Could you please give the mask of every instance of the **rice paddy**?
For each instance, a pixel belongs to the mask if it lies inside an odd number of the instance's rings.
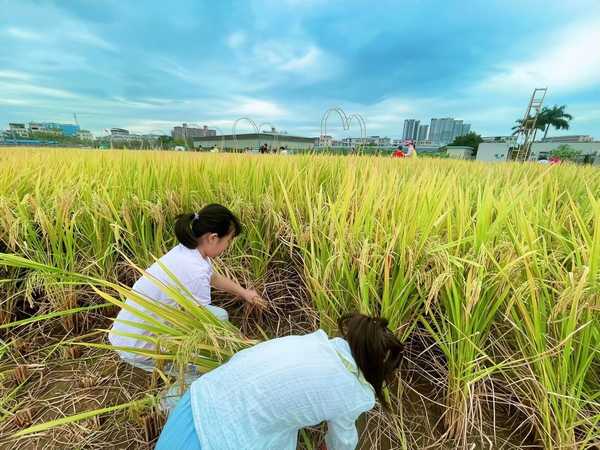
[[[245,231],[216,267],[261,292],[272,306],[262,314],[243,310],[232,299],[217,295],[216,302],[232,311],[232,324],[222,324],[178,299],[182,311],[162,311],[173,325],[164,329],[162,358],[184,366],[191,361],[208,371],[256,340],[322,328],[333,336],[337,318],[350,311],[384,315],[406,344],[406,355],[397,382],[388,389],[395,411],[372,410],[361,424],[361,447],[367,449],[470,448],[588,449],[600,446],[600,170],[576,165],[495,164],[427,159],[408,160],[374,157],[248,155],[20,148],[0,150],[0,355],[0,448],[65,448],[65,443],[81,442],[81,448],[150,448],[164,420],[152,395],[171,379],[137,372],[118,362],[103,335],[139,273],[175,244],[172,228],[175,215],[217,201],[241,216]],[[301,437],[304,448],[316,448],[322,436],[316,428]],[[50,429],[48,421],[65,420]]]

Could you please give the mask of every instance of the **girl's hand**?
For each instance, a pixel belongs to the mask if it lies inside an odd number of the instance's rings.
[[[267,302],[262,298],[260,296],[254,289],[246,289],[243,296],[246,301],[251,305],[256,307],[261,310],[267,308]]]

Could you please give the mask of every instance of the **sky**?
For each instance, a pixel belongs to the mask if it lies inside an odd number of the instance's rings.
[[[590,134],[600,140],[600,0],[470,0],[322,1],[316,0],[206,1],[123,0],[55,1],[0,0],[0,130],[10,122],[51,121],[72,123],[75,112],[82,127],[100,135],[106,128],[119,127],[142,133],[169,133],[171,128],[183,122],[217,128],[220,133],[230,133],[235,120],[242,117],[300,136],[319,136],[322,115],[330,107],[340,107],[347,113],[360,113],[366,120],[367,134],[401,138],[404,119],[418,119],[427,124],[432,117],[453,117],[472,124],[472,130],[484,135],[508,135],[516,119],[522,117],[534,87],[548,87],[546,105],[565,105],[574,118],[569,131],[549,134]],[[337,137],[359,136],[359,130],[344,130],[333,115],[326,130]],[[237,132],[250,132],[250,125],[241,121]]]

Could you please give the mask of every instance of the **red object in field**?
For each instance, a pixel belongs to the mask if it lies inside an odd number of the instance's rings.
[[[397,158],[403,158],[405,157],[405,153],[400,150],[396,150],[392,155],[392,157]]]
[[[549,163],[552,165],[556,164],[560,164],[561,163],[561,159],[558,157],[554,156],[549,158]]]

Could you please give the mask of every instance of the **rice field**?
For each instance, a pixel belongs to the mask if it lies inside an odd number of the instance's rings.
[[[363,449],[472,448],[592,449],[600,447],[600,170],[576,165],[493,164],[428,159],[404,160],[376,157],[248,155],[20,148],[0,150],[0,391],[0,448],[62,448],[81,441],[81,448],[150,448],[164,419],[156,407],[154,393],[170,380],[155,374],[150,377],[118,362],[107,344],[104,332],[138,274],[176,243],[171,227],[176,215],[215,201],[238,213],[246,229],[216,268],[261,291],[272,306],[262,314],[246,311],[230,298],[216,295],[216,302],[232,311],[232,324],[222,324],[178,299],[185,311],[161,311],[174,326],[166,329],[162,357],[184,366],[190,361],[210,371],[237,350],[261,339],[322,328],[333,335],[337,318],[352,310],[385,316],[406,345],[406,355],[397,382],[388,388],[395,410],[390,414],[376,408],[360,423]],[[301,435],[302,448],[316,448],[322,436],[317,428]]]

